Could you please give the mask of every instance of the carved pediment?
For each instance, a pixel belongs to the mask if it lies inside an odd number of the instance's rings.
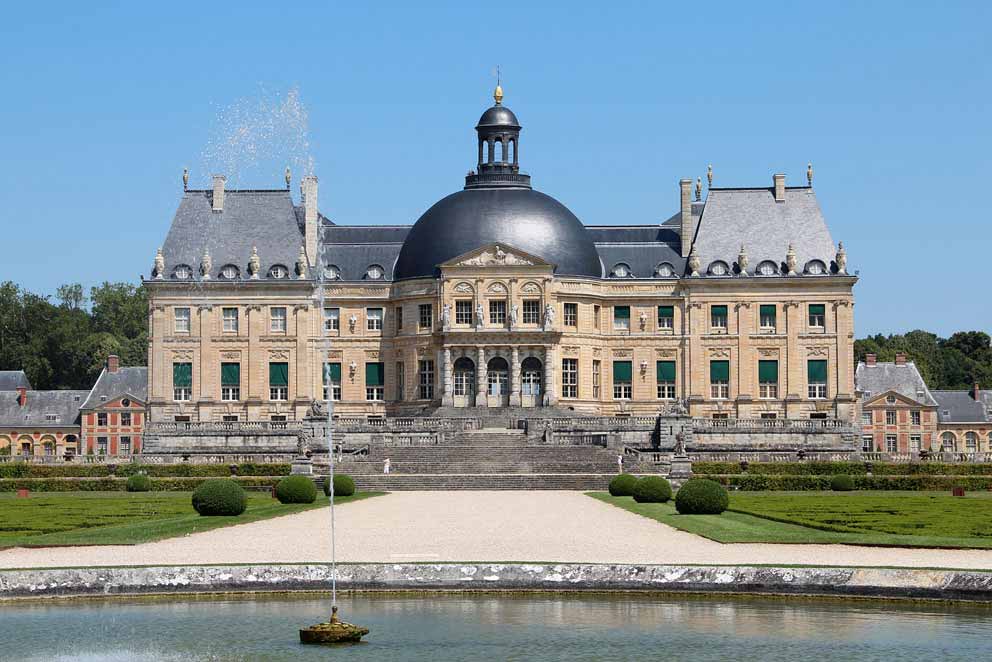
[[[498,244],[494,243],[458,256],[440,265],[442,267],[484,267],[507,266],[551,266],[547,261],[505,244]]]

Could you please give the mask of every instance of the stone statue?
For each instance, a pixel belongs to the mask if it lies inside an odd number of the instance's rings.
[[[510,306],[510,321],[511,327],[516,327],[518,320],[519,309],[518,305],[514,304]]]
[[[684,400],[679,399],[674,402],[674,413],[679,416],[684,416],[688,415],[688,410]]]
[[[698,277],[701,264],[701,262],[695,247],[694,245],[688,257],[688,267],[690,272],[690,276]]]
[[[684,456],[686,448],[685,447],[685,439],[683,431],[676,434],[675,440],[675,444],[673,453],[677,456]]]
[[[647,322],[647,313],[642,310],[639,314],[639,321],[641,330],[645,330]]]
[[[258,274],[260,270],[260,260],[256,246],[253,246],[249,260],[249,273],[251,279],[258,279]]]
[[[307,412],[307,418],[326,418],[327,413],[323,401],[317,400],[313,400]]]
[[[701,201],[701,195],[702,189],[701,178],[697,177],[695,188],[695,201]]]
[[[483,306],[480,301],[476,307],[476,327],[481,328],[484,324],[485,315]]]
[[[200,270],[203,280],[209,280],[212,269],[212,260],[208,249],[206,249],[201,259]]]
[[[441,317],[442,329],[446,331],[450,330],[451,322],[451,304],[445,303],[442,308]]]
[[[813,182],[813,177],[814,173],[812,164],[809,161],[807,168],[807,176],[808,186],[812,188]]]
[[[299,279],[305,279],[307,275],[307,259],[304,247],[301,244],[296,263],[296,270]]]
[[[348,317],[349,329],[354,334],[356,326],[358,320],[356,315],[353,313]]]
[[[554,327],[555,321],[555,312],[554,307],[551,303],[547,303],[544,310],[544,325],[546,329],[550,329]]]
[[[787,275],[796,275],[797,257],[796,252],[792,243],[790,243],[788,249],[786,257]]]
[[[154,277],[159,280],[164,278],[165,264],[162,248],[160,246],[157,250],[154,260]]]
[[[713,170],[712,165],[707,165],[707,176],[708,188],[712,188],[713,178]]]
[[[835,259],[837,266],[838,274],[847,274],[847,255],[842,242],[839,242]]]
[[[183,184],[183,188],[184,192],[188,190],[189,178],[189,169],[184,167],[183,172],[183,178],[182,176]]]
[[[739,252],[738,259],[739,275],[743,277],[747,277],[747,267],[749,263],[749,259],[747,254],[745,248],[744,244],[742,244]]]

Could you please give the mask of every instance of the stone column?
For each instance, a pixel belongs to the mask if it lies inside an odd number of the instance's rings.
[[[520,360],[518,347],[512,345],[511,350],[511,391],[509,401],[509,405],[512,407],[521,405],[521,377]]]
[[[556,357],[553,346],[549,346],[545,351],[544,356],[545,378],[543,386],[543,404],[546,406],[553,406],[557,403],[556,388],[556,364],[555,366]]]
[[[478,347],[478,356],[476,368],[477,381],[476,396],[476,407],[488,407],[487,390],[487,370],[485,349],[482,347]]]
[[[453,380],[452,369],[451,352],[450,348],[446,347],[443,350],[443,357],[441,375],[442,373],[442,385],[443,391],[442,402],[442,406],[453,406]]]

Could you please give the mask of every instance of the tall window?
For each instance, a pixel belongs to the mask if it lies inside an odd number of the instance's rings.
[[[761,331],[768,333],[774,333],[777,325],[776,305],[770,305],[762,304],[759,308],[759,319]]]
[[[810,329],[823,330],[825,327],[825,304],[810,304],[808,308],[808,321]]]
[[[873,415],[871,411],[867,411],[862,413],[862,425],[872,425],[873,421],[872,417]]]
[[[119,455],[131,455],[131,436],[122,436],[119,441],[119,445],[118,452]]]
[[[594,328],[598,331],[601,327],[600,317],[601,315],[601,307],[598,305],[593,305],[593,320]]]
[[[102,427],[106,427],[108,424],[108,414],[104,412],[97,413],[97,426]]]
[[[711,319],[711,329],[719,331],[726,331],[728,326],[728,320],[727,305],[714,305],[710,307]]]
[[[601,360],[593,360],[592,365],[592,376],[593,398],[598,400],[601,396]]]
[[[395,362],[396,397],[397,401],[401,401],[405,400],[405,364],[402,362]]]
[[[384,364],[380,362],[370,362],[365,364],[366,401],[380,401],[384,400]]]
[[[398,333],[403,327],[403,306],[395,306],[395,315],[396,329]]]
[[[422,400],[432,400],[434,397],[434,391],[435,369],[433,360],[420,360],[418,363],[418,398]]]
[[[729,398],[729,361],[725,360],[710,360],[710,383],[711,391],[710,396],[714,399],[725,399]]]
[[[563,308],[563,321],[565,326],[572,327],[577,327],[578,323],[578,303],[564,303]]]
[[[455,303],[455,323],[458,325],[471,325],[473,316],[472,301],[468,300],[457,300]]]
[[[965,451],[969,453],[973,453],[977,452],[978,448],[978,438],[976,433],[970,431],[965,433]]]
[[[863,452],[873,452],[874,450],[873,439],[872,435],[863,435],[862,440],[862,448]]]
[[[240,363],[221,363],[221,401],[236,401],[240,399]]]
[[[192,363],[186,362],[173,363],[173,379],[174,401],[189,401],[191,398],[192,384]]]
[[[827,397],[827,360],[810,360],[807,362],[808,374],[808,397],[812,399],[823,399]]]
[[[759,398],[774,399],[778,397],[778,360],[760,360],[758,366],[759,388]]]
[[[524,324],[540,324],[540,300],[528,299],[523,302],[522,320]]]
[[[132,416],[131,412],[122,412],[120,415],[120,424],[124,427],[128,427],[132,425]]]
[[[190,333],[190,308],[174,308],[174,329],[176,333]]]
[[[430,330],[433,326],[433,313],[432,304],[420,304],[418,307],[418,328],[425,330]]]
[[[885,439],[886,443],[886,452],[891,453],[898,453],[898,448],[897,435],[886,435]]]
[[[657,326],[659,330],[672,330],[674,326],[674,306],[657,306]]]
[[[324,400],[340,401],[341,397],[341,362],[329,362],[324,364],[323,382]]]
[[[625,331],[630,329],[630,306],[614,306],[613,311],[613,328],[616,330],[620,330]]]
[[[507,309],[505,300],[489,300],[489,321],[491,325],[498,326],[504,326],[506,322]]]
[[[614,399],[632,399],[632,361],[613,361],[613,395]]]
[[[324,307],[324,327],[326,332],[336,332],[340,330],[340,309],[335,307]]]
[[[270,307],[270,332],[283,333],[287,331],[287,309],[284,307]]]
[[[911,412],[911,424],[917,426],[921,425],[921,412],[917,410]]]
[[[892,410],[886,410],[885,414],[886,416],[886,425],[897,425],[897,415],[896,411]]]
[[[97,437],[97,451],[99,455],[107,455],[108,451],[108,437]]]
[[[367,330],[372,331],[380,331],[381,333],[383,322],[383,308],[367,308],[366,312]]]
[[[562,358],[562,397],[567,398],[578,398],[578,359],[574,358]]]
[[[223,331],[226,333],[237,333],[239,329],[239,320],[238,309],[235,307],[226,307],[222,309],[223,325]]]
[[[909,449],[911,453],[919,453],[921,449],[921,435],[911,435],[909,441],[910,445]]]
[[[530,396],[540,396],[541,392],[543,365],[536,357],[527,357],[522,363],[521,367],[522,377],[521,391],[523,395]]]
[[[676,396],[676,365],[675,361],[656,361],[657,398],[662,399],[674,399]]]
[[[288,400],[288,363],[284,362],[269,362],[269,399],[273,401],[284,401]]]

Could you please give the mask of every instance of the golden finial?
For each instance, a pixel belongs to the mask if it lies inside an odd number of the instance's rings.
[[[499,66],[497,65],[496,69],[497,85],[494,91],[493,96],[496,104],[499,105],[501,104],[503,97],[503,91],[501,85],[501,71]]]

